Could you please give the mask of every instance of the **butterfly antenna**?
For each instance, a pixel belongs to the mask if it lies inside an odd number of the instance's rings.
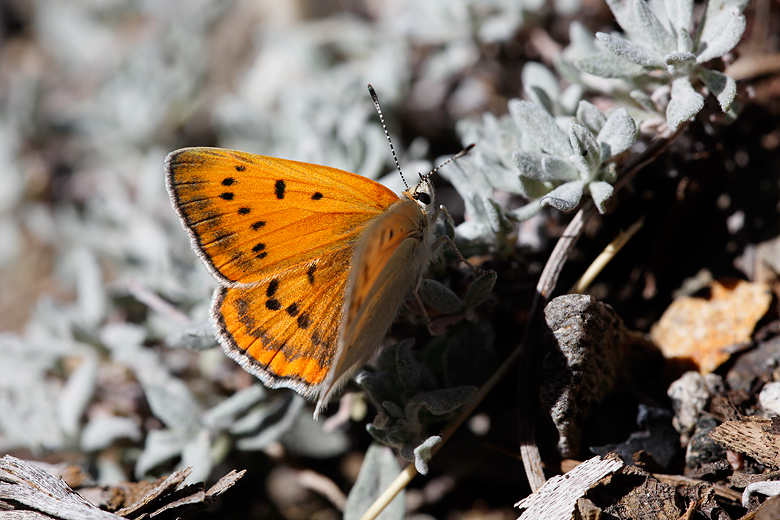
[[[374,89],[371,84],[368,84],[368,89],[369,91],[378,114],[388,142],[390,146],[391,152],[398,171],[407,190],[410,189],[404,177],[391,140],[382,112],[378,99],[378,97]]]
[[[423,177],[427,178],[434,174],[437,171],[447,164],[456,160],[462,157],[468,153],[476,144],[472,143],[467,146],[459,152],[447,160],[443,163],[436,167]],[[420,178],[423,178],[422,174]]]

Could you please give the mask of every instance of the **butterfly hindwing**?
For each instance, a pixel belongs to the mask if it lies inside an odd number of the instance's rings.
[[[224,284],[240,284],[264,281],[340,248],[347,242],[355,242],[367,223],[399,199],[392,191],[367,178],[334,168],[214,148],[189,148],[173,152],[166,160],[166,177],[169,191],[175,207],[202,258],[215,276]]]
[[[381,343],[392,323],[400,306],[408,295],[416,286],[431,260],[433,233],[429,218],[413,200],[407,198],[396,203],[369,225],[355,252],[341,329],[342,334],[334,363],[321,395],[318,408],[327,401],[330,393],[341,385],[347,377],[364,363]]]
[[[352,250],[345,250],[340,253],[324,255],[319,262],[265,283],[234,287],[224,287],[217,290],[212,307],[219,339],[228,354],[244,368],[271,387],[289,387],[307,395],[313,394],[329,372],[337,346],[346,277],[341,274],[348,269]]]

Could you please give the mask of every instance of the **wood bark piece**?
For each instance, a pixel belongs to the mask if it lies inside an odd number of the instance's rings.
[[[38,511],[52,517],[68,520],[116,520],[120,517],[99,509],[72,490],[61,480],[30,464],[7,455],[0,459],[0,468],[12,475],[12,479],[3,478],[0,482],[0,500],[17,502],[31,510]]]
[[[622,460],[596,456],[582,463],[568,473],[550,478],[538,490],[514,505],[525,510],[519,520],[543,519],[550,520],[560,519],[565,520],[570,520],[573,516],[576,504],[578,499],[605,477],[623,468],[625,464]]]
[[[100,504],[110,509],[127,506],[114,513],[101,509],[70,488],[64,481],[29,463],[7,455],[0,460],[0,476],[5,470],[9,475],[0,477],[0,520],[48,520],[55,518],[62,520],[109,520],[154,518],[158,520],[188,519],[208,507],[210,503],[233,485],[245,472],[233,471],[224,476],[214,485],[205,492],[203,482],[180,487],[191,472],[190,468],[178,471],[153,483],[144,482],[134,483],[127,482],[108,488],[84,488],[83,493],[104,499]]]
[[[780,468],[780,418],[766,419],[752,416],[739,420],[727,421],[713,429],[709,436],[719,444],[733,451],[745,454],[759,462],[775,469]]]
[[[680,507],[677,493],[674,487],[661,482],[642,469],[634,466],[625,466],[620,472],[612,476],[608,484],[600,486],[589,495],[592,500],[603,508],[605,513],[618,518],[629,518],[633,520],[677,520],[684,514],[684,508]]]

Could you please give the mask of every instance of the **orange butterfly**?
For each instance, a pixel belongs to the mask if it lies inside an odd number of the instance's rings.
[[[202,260],[221,285],[214,294],[211,310],[219,341],[229,356],[271,388],[287,387],[318,401],[315,416],[323,409],[332,393],[366,362],[384,338],[407,294],[415,292],[438,246],[445,241],[455,247],[447,236],[436,238],[433,225],[445,208],[434,209],[434,189],[428,173],[417,186],[405,190],[402,198],[373,180],[335,168],[217,148],[186,148],[169,153],[165,162],[167,187],[172,203]],[[378,110],[375,92],[368,86]]]

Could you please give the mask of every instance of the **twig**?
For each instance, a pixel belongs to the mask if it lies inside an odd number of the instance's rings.
[[[603,269],[617,254],[623,247],[643,225],[643,219],[641,218],[625,231],[621,231],[619,235],[609,243],[585,271],[569,291],[572,294],[580,294],[589,287],[593,280]]]

